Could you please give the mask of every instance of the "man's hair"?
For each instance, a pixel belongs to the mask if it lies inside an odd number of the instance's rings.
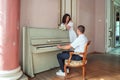
[[[85,27],[83,25],[79,25],[78,28],[78,30],[82,33],[86,32],[85,31]]]

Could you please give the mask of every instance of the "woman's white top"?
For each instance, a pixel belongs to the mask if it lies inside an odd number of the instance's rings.
[[[73,26],[73,22],[71,21],[66,25],[70,26],[69,32],[69,36],[70,42],[73,42],[77,37],[77,36],[74,30]],[[63,22],[61,25],[62,26],[64,26]]]

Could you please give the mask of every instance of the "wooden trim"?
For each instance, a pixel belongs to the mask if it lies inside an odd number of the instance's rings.
[[[61,22],[62,18],[62,0],[60,0],[60,20],[59,18],[60,22],[59,24],[61,24],[62,20]]]
[[[73,0],[71,0],[71,19],[72,17],[72,5],[73,7],[72,2]]]
[[[64,15],[66,12],[66,0],[64,0]]]
[[[102,52],[92,51],[94,52],[90,52],[87,54],[106,54]]]

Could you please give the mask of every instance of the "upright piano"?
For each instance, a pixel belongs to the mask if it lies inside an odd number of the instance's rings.
[[[31,77],[34,77],[35,74],[41,72],[48,70],[52,68],[60,66],[59,65],[57,60],[57,56],[56,55],[62,51],[55,46],[59,45],[57,44],[64,45],[69,43],[69,35],[68,31],[64,31],[57,29],[47,29],[39,28],[27,27],[23,27],[23,46],[22,63],[22,68],[25,74],[26,74]]]

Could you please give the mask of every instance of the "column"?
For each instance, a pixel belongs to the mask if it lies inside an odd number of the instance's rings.
[[[19,35],[20,27],[19,29],[20,25],[19,27],[20,19],[20,0],[0,0],[0,80],[16,80],[21,77],[22,73],[23,74],[20,68],[19,63]]]

